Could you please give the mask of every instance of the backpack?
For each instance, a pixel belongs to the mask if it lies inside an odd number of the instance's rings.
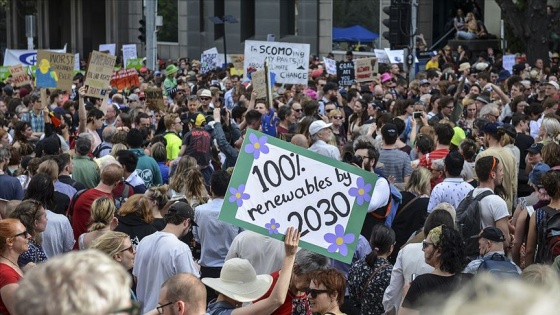
[[[108,149],[111,149],[111,147],[105,143],[103,142],[102,142],[93,150],[92,154],[95,158],[99,158],[100,156],[98,155],[102,152],[101,151]]]
[[[499,277],[519,277],[519,272],[515,265],[505,256],[498,253],[494,253],[493,255],[486,257],[482,258],[482,261],[477,269],[479,273],[483,271],[488,272],[493,275]]]
[[[495,194],[492,191],[486,190],[474,197],[473,196],[474,189],[467,194],[467,195],[459,204],[456,210],[456,222],[465,244],[465,252],[468,257],[473,258],[479,256],[479,248],[478,239],[472,239],[471,237],[480,233],[481,227],[481,218],[480,201],[487,196]]]
[[[536,210],[537,218],[537,257],[535,258],[535,262],[542,263],[550,263],[554,261],[556,257],[560,255],[560,212],[548,207],[547,207]]]
[[[129,196],[130,191],[131,190],[129,189],[134,187],[127,182],[125,181],[121,181],[124,185],[123,189],[120,195],[121,196],[115,196],[117,195],[113,194],[114,203],[117,210],[127,201]]]
[[[399,190],[384,177],[380,176],[378,177],[384,178],[388,182],[390,189],[390,196],[389,201],[387,205],[379,208],[369,213],[376,218],[381,220],[385,219],[385,225],[391,227],[393,221],[396,215],[400,205],[402,201],[402,195]]]
[[[72,218],[74,210],[75,205],[79,197],[85,192],[90,189],[88,189],[87,188],[76,192],[76,193],[73,197],[69,205],[66,216],[68,217],[70,223],[72,223]]]

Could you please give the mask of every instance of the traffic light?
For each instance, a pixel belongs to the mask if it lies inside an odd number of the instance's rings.
[[[382,36],[390,42],[391,49],[399,49],[409,45],[409,38],[410,25],[409,12],[410,4],[405,1],[398,1],[392,0],[390,6],[385,6],[382,10],[388,17],[388,19],[383,19],[382,22],[389,30],[388,32],[383,32]]]
[[[140,34],[138,37],[138,38],[141,42],[145,44],[146,42],[146,24],[144,19],[140,19],[142,20],[139,20],[139,24],[142,26],[138,28]]]

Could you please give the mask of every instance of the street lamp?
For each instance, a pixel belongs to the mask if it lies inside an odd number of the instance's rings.
[[[227,65],[227,56],[226,39],[226,35],[225,24],[228,23],[238,23],[238,22],[234,16],[230,15],[225,15],[227,16],[220,17],[216,16],[210,17],[209,18],[212,22],[215,25],[222,24],[223,26],[223,35],[224,55],[224,61],[223,68],[225,69]]]

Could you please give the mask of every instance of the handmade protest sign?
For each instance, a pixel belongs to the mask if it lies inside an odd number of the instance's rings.
[[[100,44],[99,47],[99,51],[101,52],[105,52],[105,51],[109,53],[110,55],[115,56],[116,48],[116,44]]]
[[[31,84],[31,78],[21,64],[13,66],[10,67],[10,73],[12,77],[12,79],[16,87],[18,87],[26,85]]]
[[[329,58],[323,57],[323,59],[327,74],[336,75],[337,73],[336,61],[334,60]]]
[[[111,86],[119,90],[121,90],[135,86],[140,86],[140,83],[138,73],[135,69],[129,69],[125,70],[121,70],[114,72],[110,82]]]
[[[126,67],[128,59],[133,59],[137,58],[137,49],[136,44],[128,44],[122,46],[123,59],[124,63],[123,63]]]
[[[133,68],[137,70],[139,70],[141,69],[143,65],[142,62],[142,58],[131,58],[133,59],[128,59],[125,66],[125,69],[129,69]]]
[[[386,51],[382,49],[375,49],[374,52],[379,63],[384,63],[388,64],[392,62],[390,61]]]
[[[215,47],[204,51],[201,55],[201,73],[206,73],[217,67],[219,67],[219,61],[218,52],[216,48]]]
[[[374,63],[376,63],[376,58],[360,58],[354,60],[355,72],[355,81],[360,83],[365,82],[372,81],[374,76]]]
[[[10,66],[1,66],[0,69],[0,80],[3,80],[7,79],[10,75]]]
[[[267,94],[266,75],[265,70],[263,69],[252,73],[251,82],[251,83],[253,87],[253,91],[257,94],[256,99],[262,98],[266,98]]]
[[[298,228],[302,234],[300,246],[310,250],[347,263],[351,262],[377,179],[376,175],[345,163],[340,162],[253,130],[249,129],[241,148],[235,169],[230,182],[219,217],[220,220],[281,240],[284,232],[291,226]]]
[[[507,54],[503,56],[503,68],[511,73],[512,73],[513,66],[515,65],[515,55],[513,54]]]
[[[163,92],[161,88],[149,87],[149,88],[145,90],[146,101],[146,105],[147,105],[149,109],[156,111],[165,110],[165,105],[163,96]]]
[[[355,78],[355,74],[354,63],[351,61],[342,61],[338,63],[337,64],[337,71],[338,85],[341,86],[350,86],[354,84]]]
[[[113,68],[116,61],[116,57],[108,54],[96,51],[92,51],[89,58],[88,67],[85,78],[84,85],[86,89],[86,96],[101,98],[103,98],[107,91],[113,74]]]
[[[37,54],[37,68],[35,73],[36,81],[36,86],[42,88],[57,88],[63,90],[70,90],[72,85],[75,54],[58,53],[44,50],[39,50]]]
[[[244,70],[246,74],[256,70],[264,69],[264,59],[268,59],[271,76],[275,77],[275,82],[287,84],[307,84],[308,80],[309,57],[310,45],[308,44],[276,42],[256,41],[245,41],[244,58]]]

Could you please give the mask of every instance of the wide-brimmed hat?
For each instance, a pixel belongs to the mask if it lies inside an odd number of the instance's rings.
[[[171,64],[167,66],[165,71],[166,75],[170,75],[174,73],[178,72],[178,68],[175,65]]]
[[[247,259],[233,258],[226,261],[222,268],[219,278],[202,278],[202,282],[209,287],[238,302],[251,302],[256,300],[265,294],[272,284],[272,278],[269,274],[257,275],[254,269]]]
[[[462,72],[466,70],[471,68],[471,67],[470,63],[466,62],[459,64],[459,71]]]

